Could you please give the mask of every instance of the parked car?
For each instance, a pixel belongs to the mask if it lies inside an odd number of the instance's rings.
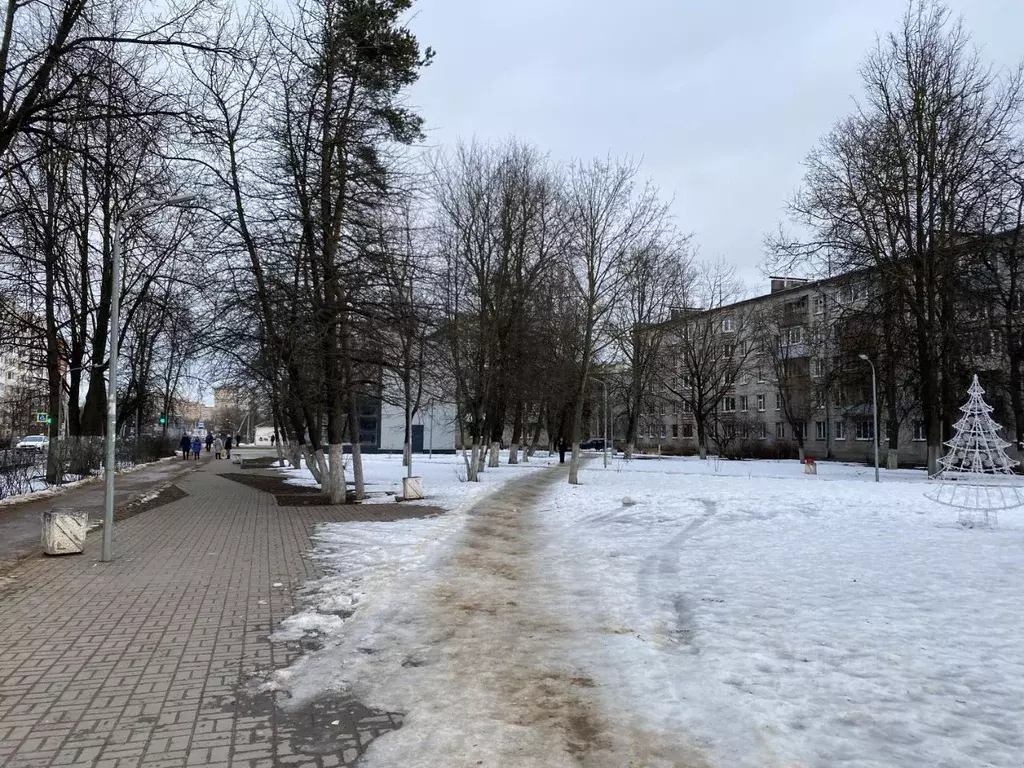
[[[580,448],[584,450],[599,450],[603,451],[605,447],[605,440],[602,438],[591,438],[580,443]]]
[[[40,451],[44,451],[48,449],[49,443],[49,437],[42,435],[31,435],[25,437],[15,445],[15,449],[30,449]]]

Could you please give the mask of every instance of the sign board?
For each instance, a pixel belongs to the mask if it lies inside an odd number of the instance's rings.
[[[39,423],[47,423],[48,419],[48,413],[42,412],[37,412],[36,415],[36,421]]]

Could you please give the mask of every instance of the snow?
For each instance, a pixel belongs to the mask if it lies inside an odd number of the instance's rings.
[[[468,508],[481,495],[434,489],[460,511],[431,520],[324,526],[316,544],[332,575],[310,586],[306,599],[326,617],[313,627],[326,646],[274,675],[271,685],[288,691],[296,704],[330,691],[349,693],[368,706],[407,713],[403,728],[376,740],[364,759],[365,766],[458,764],[533,768],[576,765],[639,766],[1019,766],[1024,746],[1024,510],[1001,511],[996,528],[966,530],[956,523],[958,512],[924,498],[929,485],[922,471],[885,471],[878,485],[868,467],[820,462],[817,476],[804,476],[798,463],[665,459],[616,460],[607,471],[592,459],[573,488],[560,475],[538,492],[536,505],[499,492],[493,504]],[[483,474],[490,486],[524,473],[505,466]],[[278,639],[296,636],[309,616],[285,624]]]

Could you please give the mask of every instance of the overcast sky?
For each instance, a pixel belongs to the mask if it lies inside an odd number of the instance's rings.
[[[630,155],[642,159],[644,171],[673,202],[680,228],[692,232],[702,257],[723,257],[736,264],[753,293],[767,288],[759,272],[763,237],[785,215],[784,204],[801,179],[803,157],[835,120],[848,112],[859,89],[857,69],[878,34],[896,26],[905,7],[902,0],[788,0],[735,2],[699,0],[417,0],[412,27],[423,45],[435,47],[437,57],[413,90],[412,100],[426,120],[430,144],[453,144],[459,137],[498,140],[513,135],[561,158]],[[1001,66],[1012,66],[1023,53],[1024,4],[1017,0],[951,0],[987,59]]]

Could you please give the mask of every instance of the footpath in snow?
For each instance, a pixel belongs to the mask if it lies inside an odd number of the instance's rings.
[[[865,468],[821,463],[818,476],[805,476],[796,462],[725,462],[666,459],[614,463],[607,471],[591,460],[577,487],[568,486],[561,471],[489,470],[491,483],[513,476],[513,482],[468,509],[427,521],[325,526],[317,546],[334,573],[311,589],[310,606],[346,608],[323,627],[326,646],[271,680],[300,703],[328,692],[349,694],[368,706],[406,713],[404,727],[375,741],[364,761],[367,766],[427,766],[445,763],[490,766],[938,766],[1019,766],[1024,749],[1024,511],[1001,512],[995,530],[965,530],[956,524],[957,512],[928,501],[922,472],[886,472],[878,485]],[[308,612],[283,625],[282,637],[311,627]]]

